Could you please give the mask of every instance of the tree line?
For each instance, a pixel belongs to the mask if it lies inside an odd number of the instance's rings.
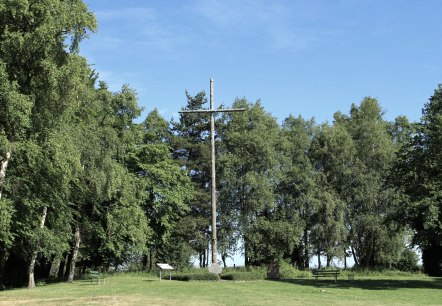
[[[181,114],[177,120],[167,121],[154,109],[141,123],[137,120],[142,114],[135,91],[127,85],[113,93],[79,53],[79,42],[96,29],[96,19],[81,0],[5,0],[0,5],[0,287],[35,286],[35,279],[61,279],[71,282],[89,269],[111,270],[115,269],[152,270],[156,262],[168,262],[179,268],[189,266],[194,257],[202,268],[209,264],[210,222],[210,159],[209,118],[200,114]],[[329,266],[333,259],[353,258],[355,266],[368,269],[381,268],[410,269],[415,256],[411,248],[417,246],[421,248],[424,272],[440,277],[442,270],[442,89],[440,85],[425,105],[420,122],[410,122],[403,115],[390,122],[384,118],[384,111],[376,99],[367,96],[358,105],[352,104],[348,113],[335,112],[333,122],[318,124],[314,120],[290,115],[280,124],[258,101],[250,102],[245,98],[234,100],[232,107],[246,109],[245,113],[225,114],[217,117],[218,250],[223,263],[236,252],[242,252],[247,266],[284,260],[301,269],[308,269],[311,257],[317,254],[318,266]],[[203,109],[207,102],[205,91],[192,95],[186,91],[185,109]]]

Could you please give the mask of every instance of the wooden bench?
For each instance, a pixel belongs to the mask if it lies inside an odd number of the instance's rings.
[[[102,278],[99,272],[100,271],[90,271],[89,273],[90,281],[91,279],[91,284],[95,281],[98,283],[96,284],[100,284],[101,280],[102,281],[104,285],[105,283],[105,279],[104,277]]]
[[[337,278],[340,274],[340,270],[312,270],[312,273],[316,280],[319,277],[334,277],[335,279],[335,283],[337,280]]]

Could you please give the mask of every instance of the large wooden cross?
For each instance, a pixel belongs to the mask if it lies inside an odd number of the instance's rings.
[[[215,113],[224,112],[242,112],[246,110],[242,108],[238,109],[214,109],[214,100],[213,79],[210,79],[210,109],[188,110],[183,110],[178,113],[197,113],[210,114],[210,126],[211,148],[211,197],[212,219],[212,263],[209,271],[213,273],[222,273],[222,268],[218,265],[217,256],[217,243],[216,200],[216,183],[215,160],[215,124],[214,117]]]

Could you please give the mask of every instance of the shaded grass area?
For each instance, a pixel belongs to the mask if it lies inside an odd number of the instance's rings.
[[[435,289],[442,290],[442,278],[429,278],[427,279],[422,279],[418,280],[410,279],[399,280],[389,279],[363,279],[347,281],[349,280],[338,280],[337,282],[327,280],[301,279],[292,280],[290,279],[274,281],[279,282],[301,286],[322,287],[344,289],[352,289],[354,288],[368,290],[388,290],[411,289]]]
[[[162,280],[152,276],[137,274],[121,274],[106,277],[106,284],[97,285],[85,280],[76,281],[72,284],[60,283],[42,285],[33,290],[23,289],[8,290],[0,292],[0,305],[178,305],[440,305],[442,300],[442,278],[369,278],[357,279],[352,281],[341,279],[337,281],[325,279],[318,280],[310,279],[291,279],[276,281],[262,281],[240,282],[227,281],[207,282],[197,281],[185,282]]]

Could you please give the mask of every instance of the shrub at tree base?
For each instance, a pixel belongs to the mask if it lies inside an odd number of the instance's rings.
[[[182,274],[172,275],[172,280],[185,281],[218,281],[220,278],[218,274],[210,273],[185,273],[187,274]],[[168,279],[168,275],[167,278],[165,275],[164,279]]]
[[[399,261],[395,266],[398,270],[403,271],[411,272],[415,272],[419,271],[419,267],[418,263],[419,259],[417,254],[412,250],[408,249],[405,249],[402,253]]]
[[[285,279],[308,278],[312,277],[311,271],[309,270],[300,270],[287,263],[284,261],[280,263],[279,269],[280,277]]]
[[[223,280],[242,281],[246,281],[261,280],[265,279],[265,275],[266,274],[261,271],[252,271],[248,272],[234,272],[224,273],[219,276]]]

